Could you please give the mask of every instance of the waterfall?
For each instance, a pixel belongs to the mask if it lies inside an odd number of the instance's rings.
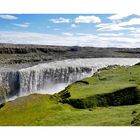
[[[14,70],[8,71],[4,70],[4,71],[0,70],[0,84],[4,84],[8,89],[9,93],[6,97],[13,97],[14,95],[18,96],[22,96],[27,95],[33,93],[44,93],[52,94],[61,90],[67,86],[68,85],[76,81],[90,76],[94,73],[99,69],[105,67],[109,65],[132,65],[137,63],[140,62],[140,59],[130,58],[93,58],[89,59],[71,59],[40,64],[31,67],[18,69],[19,70]]]
[[[23,69],[19,70],[19,76],[20,88],[19,93],[20,95],[24,95],[28,93],[40,93],[44,91],[44,92],[46,91],[47,93],[47,89],[53,88],[54,87],[55,89],[55,85],[60,84],[68,84],[86,77],[91,75],[92,74],[92,70],[91,68],[81,67],[68,67],[54,68],[44,67],[40,65],[41,66],[28,68],[27,69]]]

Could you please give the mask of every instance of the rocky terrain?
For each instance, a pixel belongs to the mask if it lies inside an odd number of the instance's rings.
[[[86,47],[70,46],[72,47],[65,46],[61,46],[41,45],[29,45],[11,44],[0,44],[0,63],[1,65],[6,64],[25,64],[25,66],[36,64],[38,63],[51,61],[58,60],[74,58],[99,58],[108,57],[131,58],[140,58],[140,48],[136,48],[132,49],[128,48],[106,48],[90,47]]]

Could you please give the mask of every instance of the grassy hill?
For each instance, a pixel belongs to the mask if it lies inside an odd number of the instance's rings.
[[[94,74],[92,77],[84,79],[73,84],[69,86],[63,91],[59,93],[60,95],[65,93],[69,93],[70,97],[62,101],[70,104],[77,108],[86,108],[100,106],[109,106],[128,105],[135,104],[139,103],[140,95],[140,65],[136,65],[132,67],[117,67],[117,66],[105,68]]]
[[[26,125],[33,126],[79,126],[126,126],[135,125],[134,120],[136,118],[138,118],[140,111],[140,65],[136,65],[131,67],[120,67],[116,66],[105,68],[99,71],[91,77],[76,82],[69,86],[61,92],[54,95],[41,95],[35,94],[19,98],[13,101],[8,102],[0,108],[0,125],[13,126],[13,125],[18,126],[28,126]]]

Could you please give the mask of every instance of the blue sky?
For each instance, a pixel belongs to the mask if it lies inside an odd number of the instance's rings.
[[[35,44],[58,45],[69,45],[67,46],[76,45],[84,46],[103,47],[140,47],[140,15],[120,14],[0,14],[0,43],[10,43],[31,44]]]
[[[60,34],[63,32],[75,32],[73,33],[80,32],[91,33],[95,33],[96,29],[95,25],[97,24],[95,23],[96,24],[91,23],[87,24],[88,23],[81,23],[79,27],[78,25],[80,24],[75,24],[74,19],[79,16],[94,16],[92,15],[87,15],[69,14],[33,14],[22,14],[14,15],[15,14],[11,15],[17,17],[17,19],[15,20],[8,20],[1,18],[0,19],[0,30],[3,30],[8,31],[6,30],[15,31],[22,31],[27,32],[25,31],[32,32],[47,33],[56,34]],[[50,19],[56,19],[56,20],[60,18],[61,17],[66,19],[70,19],[72,21],[66,22],[55,23]],[[106,18],[110,15],[93,15],[100,17],[102,20],[102,22],[110,22],[110,20]],[[30,23],[30,24],[28,28],[24,27],[23,28],[19,26],[15,26],[14,24],[24,24],[26,23]],[[72,26],[70,25],[74,24],[78,26],[78,28],[74,30],[74,29],[70,27]],[[58,28],[59,30],[59,31],[57,30]]]

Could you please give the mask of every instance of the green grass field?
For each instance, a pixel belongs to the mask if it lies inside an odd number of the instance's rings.
[[[140,86],[140,65],[136,65],[131,67],[118,67],[108,68],[100,71],[100,72],[89,78],[84,79],[69,86],[63,91],[57,94],[53,95],[41,95],[35,94],[19,98],[13,101],[7,102],[4,106],[0,108],[0,125],[3,126],[130,126],[132,121],[140,112],[140,104],[139,100]],[[80,109],[76,105],[76,107],[69,101],[72,100],[78,102],[75,104],[82,103],[76,101],[78,100],[87,105]],[[114,101],[115,102],[118,103],[114,105]],[[113,103],[113,105],[111,105],[108,103]]]
[[[69,86],[68,91],[70,91],[71,95],[71,98],[83,98],[91,96],[97,94],[110,93],[117,90],[122,89],[127,87],[136,86],[139,88],[140,84],[140,66],[138,65],[135,66],[126,68],[124,67],[118,67],[109,69],[105,69],[103,70],[98,74],[96,74],[92,77],[87,78],[80,81],[85,81],[90,84],[80,84],[80,82],[76,84],[75,83]]]
[[[92,109],[77,109],[67,104],[63,104],[56,101],[50,98],[50,96],[46,95],[31,95],[27,97],[21,97],[20,99],[16,99],[15,101],[8,102],[4,107],[0,109],[0,125],[3,126],[56,126],[130,126],[132,120],[135,115],[139,113],[140,113],[140,104],[127,106],[111,107],[97,107]],[[138,112],[135,114],[132,114],[133,110],[134,111]]]

